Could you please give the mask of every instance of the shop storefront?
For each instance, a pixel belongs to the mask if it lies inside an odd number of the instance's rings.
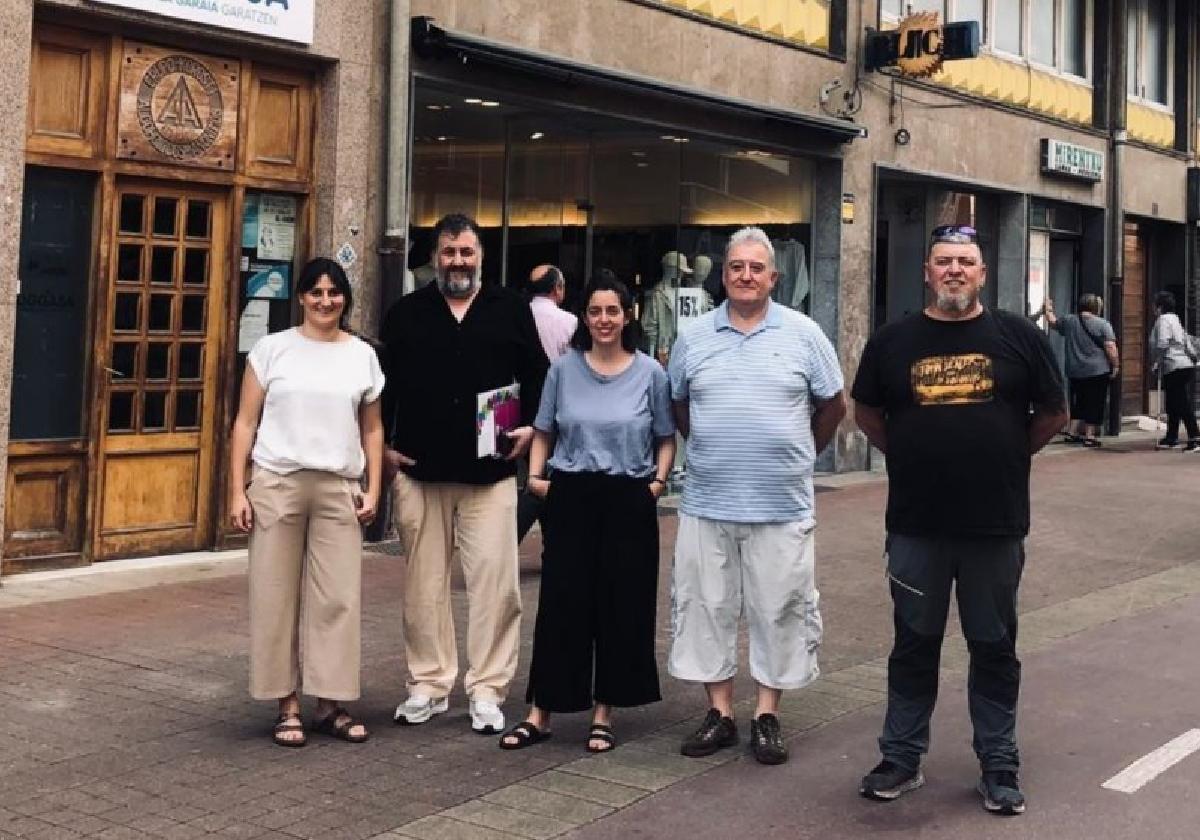
[[[187,43],[149,31],[135,38],[101,20],[71,28],[34,22],[19,274],[22,286],[17,298],[3,552],[5,572],[70,565],[118,557],[213,548],[224,541],[221,512],[226,436],[242,354],[256,336],[291,323],[290,284],[311,237],[315,70],[301,64],[261,63],[246,51]]]
[[[835,337],[840,201],[817,201],[818,195],[840,196],[840,146],[860,131],[844,121],[768,109],[618,75],[600,68],[574,66],[571,85],[562,83],[565,60],[530,54],[473,39],[463,44],[447,33],[422,39],[418,20],[412,103],[408,266],[406,290],[432,281],[430,229],[442,214],[457,211],[471,213],[484,228],[484,280],[521,290],[532,267],[549,262],[562,268],[568,284],[567,308],[578,309],[585,280],[601,269],[611,270],[635,291],[649,349],[669,344],[681,321],[698,316],[720,300],[724,248],[729,235],[744,224],[760,225],[774,241],[780,276],[774,299],[813,316]],[[829,258],[820,261],[813,253],[823,244]]]

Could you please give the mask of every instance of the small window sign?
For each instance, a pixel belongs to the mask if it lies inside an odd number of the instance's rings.
[[[1041,173],[1062,176],[1093,182],[1101,181],[1104,173],[1104,153],[1075,144],[1043,137],[1041,141]]]

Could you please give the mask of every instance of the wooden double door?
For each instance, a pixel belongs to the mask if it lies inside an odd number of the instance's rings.
[[[226,193],[131,180],[118,182],[109,217],[107,276],[103,322],[97,326],[96,447],[93,556],[97,559],[198,549],[212,546],[221,350],[226,325],[229,272],[227,263],[228,213]]]

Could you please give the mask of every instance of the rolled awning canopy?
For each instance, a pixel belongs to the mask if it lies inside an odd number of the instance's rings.
[[[731,117],[756,117],[782,127],[791,126],[829,142],[845,143],[866,135],[866,127],[848,120],[778,108],[635,74],[580,62],[543,51],[534,51],[465,33],[440,28],[431,17],[419,16],[412,19],[411,39],[414,51],[424,59],[448,58],[552,76],[565,84],[588,84],[667,97],[728,112]]]

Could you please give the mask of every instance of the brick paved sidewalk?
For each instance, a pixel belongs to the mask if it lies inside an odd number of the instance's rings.
[[[203,836],[301,838],[498,838],[554,836],[713,766],[678,756],[678,739],[704,710],[701,691],[663,676],[663,702],[615,718],[622,746],[610,756],[590,757],[583,752],[586,716],[556,718],[554,741],[519,753],[501,752],[492,739],[470,733],[462,693],[453,695],[451,712],[420,728],[392,727],[391,711],[403,694],[399,617],[401,558],[373,554],[366,563],[364,626],[364,698],[354,707],[372,729],[372,741],[357,747],[314,735],[303,750],[283,750],[269,743],[272,705],[253,703],[245,693],[245,582],[236,564],[214,567],[201,579],[136,589],[0,608],[0,838],[183,838]],[[1128,612],[1146,609],[1200,589],[1196,566],[1195,490],[1200,473],[1200,457],[1149,452],[1143,442],[1130,452],[1076,452],[1036,461],[1034,497],[1035,519],[1022,598],[1025,641],[1039,646]],[[791,736],[879,700],[891,625],[880,561],[884,488],[881,483],[849,483],[818,495],[818,575],[827,630],[822,662],[827,676],[810,689],[790,695],[784,720]],[[519,677],[506,710],[512,720],[520,716],[538,579],[523,576],[526,612]],[[667,578],[675,519],[664,516],[658,647],[663,662],[667,641]],[[534,569],[539,548],[534,538],[522,548],[523,567]],[[462,590],[456,586],[455,609],[460,635],[465,623]],[[28,588],[17,582],[0,599],[3,607]],[[949,645],[948,667],[961,666],[961,650]]]

